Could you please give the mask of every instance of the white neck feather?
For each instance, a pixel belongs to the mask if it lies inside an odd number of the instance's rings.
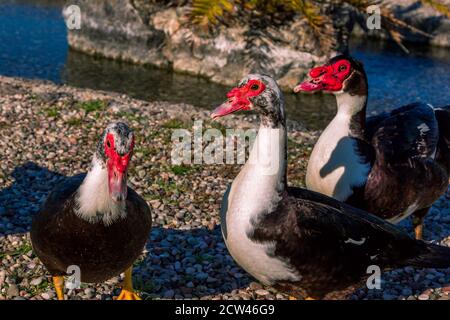
[[[337,109],[337,116],[345,116],[349,118],[356,114],[364,108],[367,100],[367,96],[353,95],[346,93],[340,93],[336,95]]]
[[[240,206],[241,218],[246,220],[252,216],[262,213],[271,212],[278,203],[280,195],[284,188],[284,179],[286,170],[285,155],[286,133],[284,127],[272,128],[261,125],[257,136],[255,140],[247,162],[242,169],[234,181],[230,196],[230,202],[234,205]]]
[[[126,215],[126,210],[125,201],[118,203],[113,201],[109,194],[108,179],[108,175],[106,167],[94,156],[91,169],[86,176],[82,184],[79,188],[76,200],[77,201],[76,214],[81,218],[92,223],[102,222],[106,225],[109,225],[119,218],[124,218]]]
[[[285,158],[286,130],[281,126],[277,128],[268,127],[261,125],[257,136],[254,143],[247,162],[244,167],[253,174],[264,181],[270,181],[275,190],[280,191],[284,187],[282,184],[286,168]]]

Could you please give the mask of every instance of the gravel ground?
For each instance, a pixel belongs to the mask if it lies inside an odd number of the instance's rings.
[[[151,103],[132,99],[123,95],[54,85],[49,83],[0,77],[0,299],[29,299],[42,300],[55,299],[55,293],[48,274],[32,251],[28,232],[32,218],[55,184],[65,177],[87,171],[99,134],[109,122],[121,119],[127,122],[135,132],[137,140],[129,176],[130,183],[147,201],[153,209],[154,226],[149,243],[140,260],[135,263],[134,274],[135,285],[144,299],[287,299],[288,297],[272,288],[260,285],[236,264],[228,253],[222,239],[219,226],[220,220],[218,212],[222,194],[239,170],[239,165],[172,166],[170,159],[172,129],[180,128],[192,129],[193,120],[204,119],[204,128],[253,128],[257,120],[254,115],[234,115],[217,124],[208,120],[208,113],[188,105],[175,105],[161,102]],[[450,299],[450,269],[444,270],[403,268],[382,274],[382,290],[359,289],[353,294],[352,299]],[[289,123],[289,180],[292,185],[303,186],[306,161],[319,132],[306,131],[300,124]],[[450,191],[435,204],[426,220],[424,236],[428,240],[450,247]],[[104,283],[94,284],[83,284],[81,288],[66,292],[69,299],[110,299],[120,291],[118,284],[122,279],[118,276]],[[410,220],[401,225],[411,231]]]

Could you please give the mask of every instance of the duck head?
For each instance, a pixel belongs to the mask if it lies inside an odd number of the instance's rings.
[[[111,199],[116,202],[121,202],[126,200],[127,194],[127,171],[132,156],[134,145],[134,135],[130,128],[123,122],[116,122],[108,125],[97,145],[97,158],[102,161],[107,170],[108,178],[108,188]]]
[[[211,117],[215,119],[241,110],[246,111],[252,110],[258,113],[262,116],[261,121],[270,121],[272,125],[284,124],[285,120],[284,115],[284,102],[282,93],[274,79],[267,75],[255,74],[249,74],[241,80],[238,86],[230,90],[227,94],[228,100],[219,106],[212,112]]]
[[[362,64],[348,55],[338,55],[329,60],[327,63],[321,66],[311,69],[309,73],[309,78],[295,87],[293,92],[310,92],[319,91],[330,92],[336,95],[346,93],[352,95],[367,96],[368,88],[366,75]]]

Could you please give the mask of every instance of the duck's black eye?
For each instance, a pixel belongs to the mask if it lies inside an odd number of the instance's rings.
[[[254,84],[251,86],[251,90],[255,91],[258,90],[259,90],[259,85],[258,84]]]
[[[345,69],[348,68],[344,65],[340,65],[338,70],[341,71],[347,70]]]

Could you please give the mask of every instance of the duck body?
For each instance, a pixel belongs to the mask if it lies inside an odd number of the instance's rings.
[[[441,139],[445,139],[435,111],[431,106],[421,103],[415,103],[395,110],[379,122],[368,120],[368,139],[376,152],[372,168],[366,182],[363,195],[348,198],[347,202],[374,213],[383,218],[396,223],[418,210],[427,209],[447,190],[449,178],[449,169],[444,160],[450,155],[443,147]],[[442,159],[436,157],[438,153],[444,155]]]
[[[242,96],[250,97],[246,103],[247,109],[253,109],[261,114],[261,125],[247,161],[225,194],[221,205],[221,227],[224,240],[233,259],[250,274],[264,284],[273,286],[297,298],[344,298],[353,288],[357,287],[370,276],[369,267],[376,266],[383,270],[410,265],[420,267],[450,267],[450,248],[433,245],[413,239],[383,219],[319,193],[304,189],[287,187],[286,170],[286,133],[282,94],[274,80],[267,76],[248,75],[235,90],[240,90],[239,102],[229,93],[229,100],[213,111],[213,118],[226,115],[237,110],[242,110]],[[258,88],[265,88],[257,94]]]
[[[447,189],[449,181],[450,131],[448,124],[450,117],[450,107],[436,109],[426,103],[413,103],[399,108],[389,113],[385,113],[366,119],[366,109],[368,90],[367,79],[362,65],[348,56],[339,56],[330,60],[326,65],[312,69],[310,75],[312,79],[297,86],[295,91],[311,91],[322,90],[334,93],[336,97],[338,108],[337,114],[324,131],[313,149],[307,169],[306,182],[308,189],[316,191],[370,212],[391,222],[396,223],[413,214],[420,218],[416,224],[420,225],[423,217],[431,206]],[[421,232],[415,232],[421,238]]]
[[[75,212],[77,191],[85,178],[84,174],[67,179],[67,180],[52,192],[35,218],[31,230],[31,238],[34,250],[51,274],[55,276],[66,275],[67,268],[71,265],[80,266],[82,282],[102,282],[120,274],[134,262],[141,254],[149,235],[151,227],[151,214],[146,202],[129,187],[126,203],[126,217],[118,219],[107,225],[102,222],[92,223],[83,219]]]

